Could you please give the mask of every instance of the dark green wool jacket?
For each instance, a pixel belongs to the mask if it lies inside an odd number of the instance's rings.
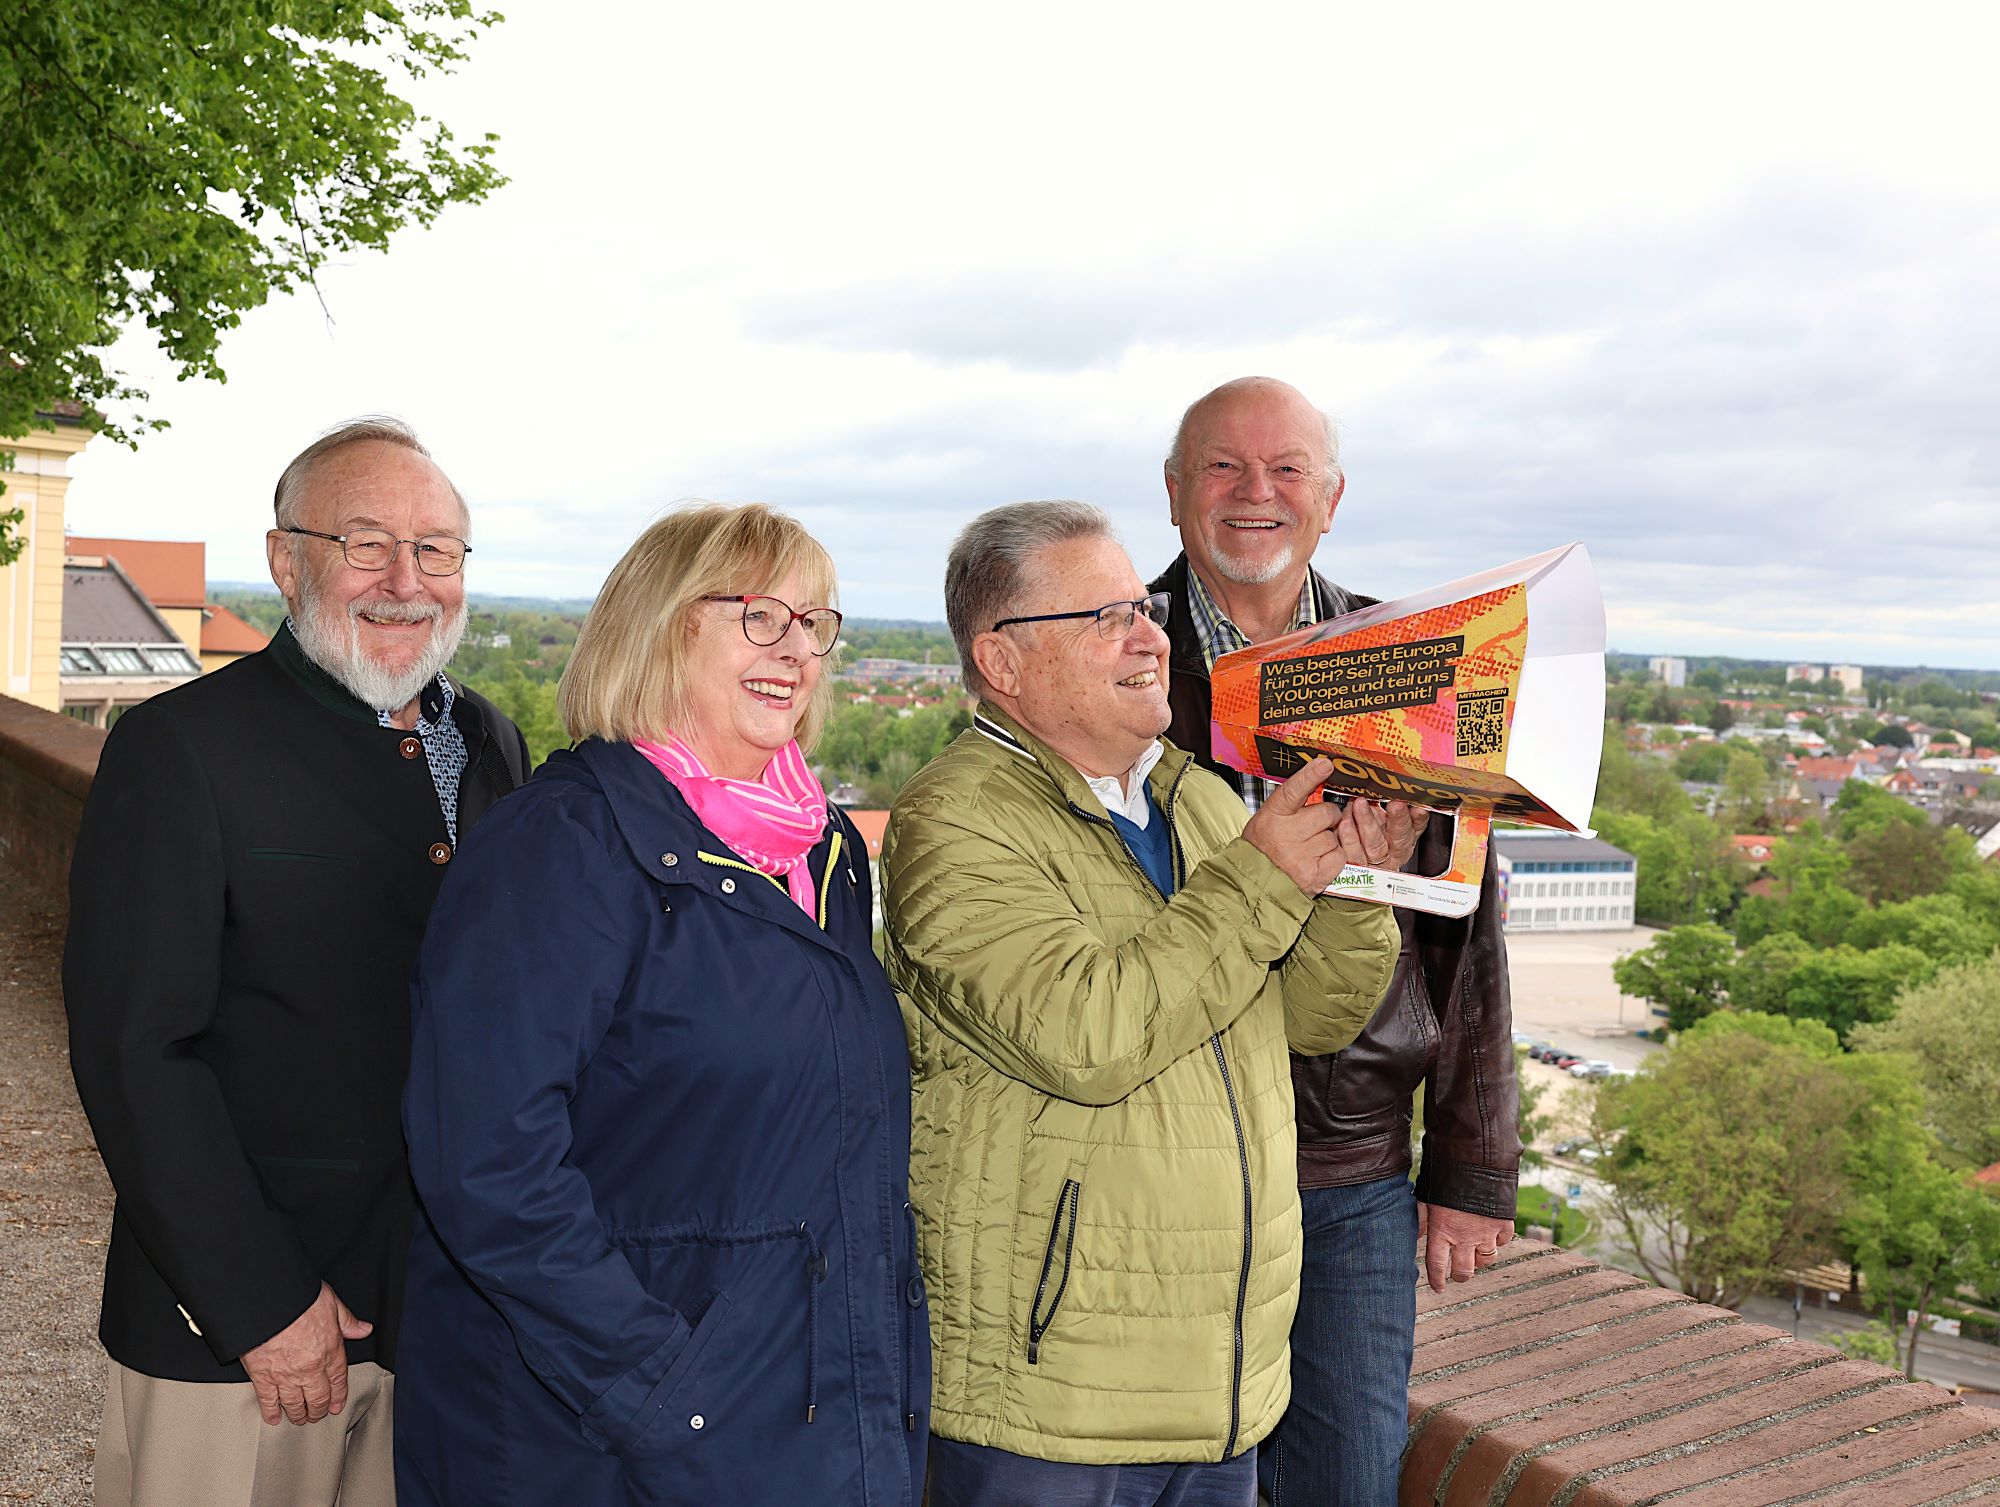
[[[1080,1463],[1212,1461],[1235,1456],[1271,1431],[1289,1400],[1288,1337],[1295,1306],[1301,1241],[1289,1048],[1327,1053],[1351,1041],[1387,985],[1395,959],[1396,923],[1386,908],[1308,896],[1240,835],[1247,816],[1234,792],[1171,745],[1148,779],[1172,834],[1178,887],[1169,901],[1146,878],[1080,774],[998,711],[983,707],[976,723],[902,790],[881,853],[890,974],[901,998],[915,1075],[911,1185],[933,1318],[935,1434],[1039,1458]]]

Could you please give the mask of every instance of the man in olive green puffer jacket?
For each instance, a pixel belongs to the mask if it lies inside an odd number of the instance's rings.
[[[1168,721],[1160,613],[1096,508],[1033,502],[983,514],[957,541],[946,576],[947,614],[980,709],[975,725],[903,788],[881,854],[891,977],[902,999],[915,1076],[912,1192],[930,1301],[934,1353],[932,1507],[1061,1500],[1121,1507],[1254,1501],[1254,1448],[1285,1410],[1300,1241],[1289,1048],[1325,1054],[1352,1041],[1389,982],[1398,935],[1389,911],[1319,894],[1345,864],[1405,861],[1423,818],[1407,809],[1307,804],[1322,769],[1307,768],[1249,820],[1232,790],[1157,737]]]

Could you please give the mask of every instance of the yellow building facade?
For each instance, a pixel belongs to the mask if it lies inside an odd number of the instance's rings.
[[[56,418],[46,427],[13,439],[0,439],[0,447],[13,456],[13,469],[1,474],[0,512],[20,508],[25,516],[13,529],[24,545],[18,560],[0,569],[0,693],[51,711],[60,710],[60,652],[65,551],[64,518],[69,462],[87,445],[92,433],[79,422]]]

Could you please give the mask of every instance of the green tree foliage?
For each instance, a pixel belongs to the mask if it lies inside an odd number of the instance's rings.
[[[1819,1261],[1836,1250],[1848,1197],[1847,1162],[1865,1089],[1834,1056],[1801,1043],[1818,1040],[1793,1023],[1722,1013],[1698,1024],[1634,1078],[1605,1083],[1594,1101],[1593,1131],[1614,1152],[1599,1168],[1610,1186],[1609,1210],[1633,1254],[1653,1280],[1708,1302],[1729,1306],[1777,1284],[1784,1273]]]
[[[1729,914],[1736,907],[1746,877],[1733,856],[1725,835],[1713,824],[1684,806],[1679,814],[1660,819],[1636,813],[1598,809],[1592,823],[1606,840],[1632,854],[1637,862],[1635,917],[1646,924],[1671,925]]]
[[[1738,1009],[1785,1017],[1793,974],[1818,951],[1812,943],[1790,931],[1776,931],[1762,937],[1740,954],[1730,975],[1728,990],[1731,1001]]]
[[[1958,828],[1942,825],[1919,825],[1897,822],[1863,833],[1846,844],[1851,864],[1851,882],[1866,899],[1882,904],[1904,901],[1942,889],[1956,873],[1967,871],[1976,861],[1970,836]]]
[[[1785,1012],[1792,1017],[1823,1022],[1845,1041],[1856,1025],[1884,1020],[1893,1014],[1896,995],[1908,986],[1931,977],[1936,965],[1922,954],[1902,944],[1892,944],[1866,952],[1844,945],[1814,950],[1794,967],[1785,981]]]
[[[1744,832],[1759,829],[1766,823],[1770,804],[1775,794],[1776,786],[1770,769],[1758,753],[1748,748],[1731,747],[1726,754],[1720,814],[1731,831]]]
[[[1851,1044],[1862,1054],[1902,1053],[1914,1060],[1925,1097],[1925,1120],[1940,1142],[1945,1160],[1960,1169],[1977,1169],[2000,1161],[2000,952],[1984,961],[1947,968],[1902,994],[1890,1019],[1855,1029]]]
[[[1979,906],[1949,890],[1878,906],[1859,915],[1847,933],[1853,946],[1866,950],[1894,943],[1911,947],[1937,965],[1982,961],[2000,945],[2000,906]]]
[[[1935,1299],[1954,1295],[1962,1285],[1987,1292],[2000,1282],[2000,1198],[1929,1157],[1927,1136],[1907,1146],[1904,1164],[1858,1196],[1847,1229],[1871,1297],[1887,1304],[1892,1334],[1905,1313],[1912,1316],[1904,1357],[1905,1376],[1914,1381],[1918,1346]]]
[[[271,295],[309,283],[328,259],[383,246],[404,226],[429,224],[450,202],[478,202],[504,181],[491,164],[492,137],[464,145],[397,93],[406,82],[456,67],[476,35],[499,19],[460,0],[404,0],[404,4],[314,0],[278,5],[238,0],[41,0],[0,7],[0,94],[9,113],[0,137],[0,437],[22,434],[55,401],[82,402],[106,435],[125,444],[159,423],[130,411],[147,397],[104,364],[103,351],[133,319],[148,325],[179,377],[220,377],[219,338]]]
[[[837,705],[812,755],[813,763],[824,771],[828,785],[844,782],[861,787],[866,805],[879,808],[890,805],[901,784],[938,753],[961,731],[970,726],[970,713],[951,703],[910,711],[907,716],[874,702]]]
[[[843,624],[842,638],[847,663],[862,657],[883,657],[922,663],[947,664],[958,662],[958,656],[950,634],[934,624],[870,620]]]
[[[1734,926],[1739,943],[1748,946],[1772,931],[1787,930],[1824,947],[1838,944],[1866,908],[1865,902],[1848,887],[1847,876],[1851,861],[1845,849],[1815,828],[1805,828],[1777,844],[1768,868],[1775,885],[1771,897],[1748,897],[1735,911]]]
[[[1657,820],[1670,820],[1693,811],[1673,769],[1662,761],[1633,755],[1626,745],[1621,729],[1607,722],[1603,737],[1595,804],[1599,809],[1641,815]]]
[[[1894,746],[1907,749],[1914,745],[1914,737],[1906,728],[1899,724],[1888,724],[1877,729],[1873,735],[1863,734],[1872,743],[1878,746]]]
[[[1681,1032],[1725,1005],[1736,966],[1736,950],[1728,932],[1716,925],[1705,923],[1676,927],[1661,934],[1644,948],[1613,963],[1613,977],[1622,993],[1654,1003],[1667,1011],[1670,1029]]]
[[[531,680],[517,670],[502,676],[465,677],[470,686],[491,700],[519,726],[527,743],[532,766],[539,766],[555,749],[568,746],[570,740],[563,728],[557,709],[556,682]]]
[[[1898,1356],[1898,1342],[1894,1333],[1884,1322],[1870,1322],[1863,1327],[1845,1332],[1826,1341],[1830,1347],[1852,1359],[1862,1360],[1885,1366],[1895,1366]]]
[[[1712,784],[1721,784],[1729,763],[1730,747],[1719,742],[1706,742],[1687,746],[1675,758],[1673,766],[1677,777],[1684,781]]]

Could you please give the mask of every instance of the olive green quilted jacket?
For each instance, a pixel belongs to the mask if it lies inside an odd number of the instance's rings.
[[[1274,1427],[1289,1399],[1288,1337],[1296,1302],[1301,1240],[1289,1052],[1330,1053],[1353,1040],[1390,983],[1398,932],[1388,909],[1307,895],[1240,835],[1247,815],[1236,793],[1171,745],[1148,779],[1174,838],[1177,892],[1165,901],[1130,854],[1081,775],[995,709],[983,707],[975,724],[903,788],[881,851],[890,973],[903,1007],[915,1075],[911,1185],[931,1306],[934,1433],[1048,1460],[1100,1464],[1224,1460],[1254,1445]]]

